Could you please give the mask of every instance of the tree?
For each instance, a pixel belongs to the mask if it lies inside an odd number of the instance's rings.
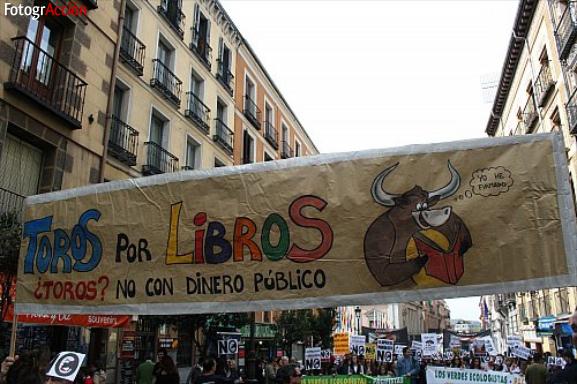
[[[16,278],[21,238],[21,225],[19,221],[17,213],[13,212],[9,212],[0,214],[0,288],[1,292],[0,301],[1,319],[5,318],[8,309],[12,301],[10,294],[11,288]]]
[[[302,342],[310,345],[310,339],[313,338],[313,345],[319,345],[326,349],[332,347],[332,334],[335,323],[335,309],[331,308],[323,308],[314,310],[303,310],[283,311],[277,322],[277,331],[276,341],[287,353],[290,357],[291,353],[292,345],[297,342]]]

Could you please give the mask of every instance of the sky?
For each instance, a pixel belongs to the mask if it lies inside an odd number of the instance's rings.
[[[463,0],[444,1],[382,0],[363,1],[329,0],[220,0],[226,11],[253,49],[303,126],[322,153],[381,148],[483,137],[491,105],[482,99],[481,78],[488,74],[500,74],[512,29],[518,4],[516,0],[483,1]],[[452,317],[479,320],[478,298],[450,302]]]

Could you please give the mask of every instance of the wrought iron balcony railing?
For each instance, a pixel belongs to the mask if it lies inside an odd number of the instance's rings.
[[[128,28],[124,27],[123,31],[119,56],[121,60],[131,67],[138,76],[143,76],[143,71],[145,52],[145,46]]]
[[[526,132],[526,128],[524,122],[521,120],[520,120],[517,125],[514,131],[514,135],[524,135]]]
[[[181,9],[178,5],[178,0],[161,0],[161,5],[159,5],[157,9],[158,13],[162,15],[168,22],[171,28],[178,34],[182,40],[184,36],[185,20],[185,16]]]
[[[5,88],[19,92],[44,106],[71,124],[74,128],[81,128],[87,83],[45,51],[25,37],[17,37],[12,39],[15,44],[15,53],[12,63],[9,81],[5,83]]]
[[[195,123],[200,130],[206,134],[208,134],[210,130],[209,122],[210,116],[210,109],[203,103],[201,99],[196,96],[192,91],[187,92],[188,97],[188,101],[187,108],[185,111],[185,116]]]
[[[234,81],[234,77],[230,69],[225,63],[225,62],[220,59],[217,60],[218,65],[218,69],[216,77],[219,81],[224,87],[231,96],[233,93]]]
[[[25,196],[16,193],[7,189],[0,187],[0,214],[2,214],[14,212],[20,221],[22,217],[23,204]]]
[[[189,165],[185,165],[181,167],[181,170],[185,171],[188,170],[193,170],[195,169],[194,166]]]
[[[577,90],[575,90],[569,99],[569,100],[566,107],[569,120],[569,129],[571,134],[577,134]]]
[[[195,29],[192,30],[193,35],[192,40],[189,47],[199,58],[207,67],[210,71],[211,66],[212,54],[212,49],[210,46],[208,41],[204,37],[197,35],[200,33]]]
[[[254,102],[250,96],[246,95],[244,99],[244,110],[243,112],[245,116],[257,130],[261,128],[260,118],[261,120],[261,111],[258,107],[256,103]]]
[[[538,113],[536,109],[535,103],[531,94],[529,97],[523,111],[523,118],[522,120],[524,124],[526,129],[526,133],[531,133],[533,130],[535,125],[538,120]]]
[[[115,116],[111,116],[111,126],[108,149],[110,155],[130,166],[136,165],[136,161],[138,146],[138,140],[139,132]]]
[[[556,33],[558,41],[560,58],[561,60],[567,57],[577,36],[577,25],[575,11],[575,2],[570,0],[556,27]]]
[[[213,140],[223,148],[229,155],[233,155],[233,131],[221,120],[217,118],[215,121],[216,134],[213,136]]]
[[[150,85],[155,88],[166,98],[178,107],[180,104],[180,97],[182,85],[182,81],[161,61],[158,59],[153,59],[153,77],[150,81]]]
[[[283,140],[282,142],[281,151],[281,158],[284,159],[292,158],[294,156],[292,147],[291,147],[287,141]]]
[[[172,172],[178,171],[179,165],[179,159],[165,149],[160,145],[154,142],[145,142],[146,152],[147,156],[145,164],[143,166],[143,175],[151,175]]]
[[[547,63],[541,67],[536,84],[537,97],[539,108],[545,105],[548,98],[554,88],[555,83],[552,77],[549,65]]]
[[[273,148],[278,149],[277,132],[276,128],[270,122],[266,121],[265,122],[265,139],[270,143]]]

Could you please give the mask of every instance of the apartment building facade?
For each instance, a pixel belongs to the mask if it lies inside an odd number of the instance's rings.
[[[1,16],[0,41],[0,145],[0,212],[21,211],[23,200],[26,196],[101,182],[190,170],[204,169],[317,154],[317,149],[259,60],[217,0],[76,0],[77,5],[87,8],[80,16],[42,16],[37,20],[29,16]],[[194,337],[186,318],[157,326],[141,316],[129,329],[141,338],[135,350],[143,358],[146,349],[159,349],[162,343],[173,346],[171,352],[180,366],[190,365]],[[96,361],[115,364],[116,333],[94,329],[89,348]],[[273,311],[255,315],[265,336],[275,318]],[[69,0],[21,0],[21,4],[28,6],[48,4],[67,7]],[[55,337],[66,341],[67,329],[60,329]],[[130,367],[125,367],[121,380],[130,380]],[[178,339],[178,343],[166,343],[170,339]],[[65,349],[58,345],[52,345],[52,349]],[[0,0],[2,10],[7,0]]]
[[[577,175],[576,141],[574,136],[577,132],[577,34],[577,8],[575,2],[560,0],[521,0],[519,5],[493,106],[486,130],[489,136],[519,135],[543,132],[558,132],[563,136],[568,157],[571,181],[574,191]],[[507,335],[515,334],[522,336],[526,345],[536,350],[546,352],[562,346],[567,338],[566,319],[576,305],[576,292],[574,287],[561,287],[554,289],[493,296],[486,298],[490,314],[490,324],[499,335],[503,346]]]

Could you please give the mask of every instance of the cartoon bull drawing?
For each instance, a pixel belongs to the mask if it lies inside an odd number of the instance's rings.
[[[460,186],[460,175],[449,161],[448,166],[451,177],[449,183],[438,190],[427,191],[418,185],[401,194],[388,193],[382,182],[397,168],[399,162],[383,170],[374,180],[371,191],[373,199],[379,204],[390,208],[371,224],[365,235],[364,244],[365,257],[368,267],[375,278],[382,286],[392,286],[407,282],[415,284],[414,275],[424,270],[427,276],[441,281],[447,284],[456,284],[464,272],[463,254],[472,246],[471,234],[459,216],[455,214],[450,206],[433,209],[436,204],[456,193]],[[408,258],[408,245],[416,252],[416,257]],[[437,234],[432,237],[430,233]]]

